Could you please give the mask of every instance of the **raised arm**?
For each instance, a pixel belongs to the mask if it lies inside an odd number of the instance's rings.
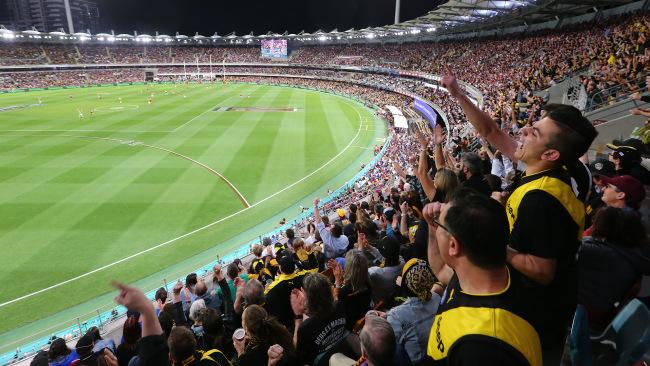
[[[423,216],[429,225],[428,230],[428,244],[427,255],[429,264],[434,274],[438,279],[438,280],[444,284],[448,284],[453,274],[453,270],[445,263],[440,254],[436,236],[437,226],[434,221],[439,216],[441,208],[441,204],[436,202],[428,204],[423,208]]]
[[[320,204],[320,200],[319,198],[315,198],[314,201],[314,213],[315,223],[317,224],[322,222],[322,220],[318,206],[319,202]]]
[[[436,193],[436,189],[433,180],[429,177],[428,173],[429,169],[428,162],[428,144],[425,138],[418,131],[419,138],[421,145],[421,153],[420,151],[418,166],[416,172],[416,176],[420,183],[428,199],[431,200],[433,199]]]
[[[444,141],[444,136],[442,127],[438,124],[434,129],[434,138],[435,148],[434,159],[436,167],[438,170],[446,167],[442,146]]]
[[[479,133],[489,141],[492,146],[499,150],[505,155],[512,158],[517,148],[517,143],[508,134],[501,130],[495,121],[486,113],[482,111],[470,101],[458,84],[456,79],[449,69],[447,69],[447,75],[443,76],[441,83],[458,102],[466,115],[469,121]]]

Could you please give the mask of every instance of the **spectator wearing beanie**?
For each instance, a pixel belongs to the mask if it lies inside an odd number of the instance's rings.
[[[393,328],[399,349],[403,349],[412,364],[417,364],[426,358],[426,350],[432,323],[440,301],[440,295],[431,292],[436,279],[426,261],[413,258],[404,265],[401,282],[402,290],[407,297],[404,303],[391,309],[387,314],[387,319]]]
[[[293,257],[289,253],[279,258],[280,272],[276,278],[265,290],[265,307],[269,314],[275,317],[284,325],[291,330],[294,324],[294,315],[292,312],[290,304],[290,295],[293,289],[298,289],[302,287],[303,279],[306,272],[297,270]]]

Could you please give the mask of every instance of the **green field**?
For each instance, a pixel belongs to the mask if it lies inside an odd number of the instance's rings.
[[[308,205],[314,195],[324,196],[327,189],[336,189],[358,171],[360,164],[372,160],[371,148],[386,135],[384,124],[358,102],[332,94],[286,87],[246,84],[182,85],[166,84],[85,88],[0,94],[0,279],[3,283],[0,300],[0,353],[15,349],[17,339],[47,336],[48,330],[73,323],[78,316],[83,318],[110,307],[112,292],[108,284],[114,278],[150,289],[160,285],[162,278],[175,279],[275,227],[281,217],[291,218],[299,213],[298,205]],[[153,104],[149,105],[146,98],[153,93]]]

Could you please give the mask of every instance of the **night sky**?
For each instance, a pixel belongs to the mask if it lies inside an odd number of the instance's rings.
[[[327,32],[337,28],[342,31],[352,28],[359,29],[371,26],[379,26],[393,23],[395,0],[198,0],[97,0],[100,10],[100,31],[113,30],[117,33],[132,33],[135,29],[140,33],[154,34],[155,30],[165,34],[173,35],[177,32],[190,36],[198,32],[206,37],[218,32],[221,36],[235,31],[239,35],[247,34],[253,31],[255,35],[263,34],[269,31],[276,33],[298,33],[303,30],[313,32],[319,29]],[[410,20],[431,10],[441,0],[401,0],[401,21]]]

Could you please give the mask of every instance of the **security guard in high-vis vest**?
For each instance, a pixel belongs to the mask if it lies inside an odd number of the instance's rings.
[[[433,235],[429,236],[429,258],[432,269],[439,280],[447,285],[430,332],[427,349],[428,356],[437,364],[472,365],[476,364],[499,365],[542,365],[542,353],[539,335],[528,319],[527,299],[522,296],[521,288],[516,278],[518,274],[506,265],[506,248],[509,234],[507,218],[502,206],[495,200],[470,190],[460,190],[448,204],[443,206],[438,220],[436,220],[439,204],[428,204],[423,213]]]

